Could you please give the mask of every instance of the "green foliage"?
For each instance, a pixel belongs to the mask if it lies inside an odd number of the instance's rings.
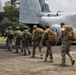
[[[18,17],[10,17],[12,16],[9,17],[4,19],[3,23],[4,24],[0,25],[0,33],[3,37],[5,30],[6,32],[6,30],[10,25],[13,29],[14,31],[18,25],[19,27],[23,28],[22,27],[26,25],[22,23],[21,24],[18,20]],[[7,5],[4,6],[4,10],[7,11],[16,11],[20,9],[15,6],[10,4],[9,6],[7,1],[6,5],[7,3]],[[15,2],[17,0],[12,0],[10,1]],[[26,26],[29,28],[27,25]]]
[[[22,23],[21,23],[17,20],[13,20],[13,21],[9,19],[5,18],[7,19],[4,19],[3,25],[0,25],[0,33],[3,37],[5,30],[6,32],[6,30],[10,25],[13,29],[14,31],[18,25],[20,27],[22,28],[24,26],[26,25]],[[26,26],[29,28],[27,25]]]
[[[0,42],[5,42],[6,40],[6,38],[2,37],[1,35],[0,38]]]
[[[11,0],[11,5],[15,5],[16,4],[16,0]]]
[[[4,6],[4,10],[7,11],[15,11],[16,10],[17,11],[19,9],[14,6]]]

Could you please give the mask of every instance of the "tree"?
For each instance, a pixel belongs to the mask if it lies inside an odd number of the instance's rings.
[[[19,6],[19,2],[16,2],[19,0],[9,0],[11,1],[6,1],[5,4],[5,6],[11,6],[9,5],[17,7],[18,4]]]
[[[11,0],[11,5],[17,6],[16,5],[16,0]]]
[[[6,1],[5,4],[5,6],[10,6],[11,4],[11,2],[10,1]]]
[[[10,5],[11,6],[4,6],[4,10],[7,11],[15,11],[20,10],[14,6]]]
[[[7,16],[4,20],[3,25],[0,26],[0,34],[2,34],[3,35],[5,30],[6,30],[8,26],[12,26],[15,31],[16,26],[23,27],[25,24],[19,22],[18,19],[20,18],[16,17],[18,18],[14,17],[10,17],[12,16],[8,17],[7,19]],[[9,1],[5,2],[4,10],[7,11],[18,11],[19,10],[16,6],[12,5],[17,1],[15,0],[11,0],[11,2]],[[28,27],[27,24],[26,26]]]

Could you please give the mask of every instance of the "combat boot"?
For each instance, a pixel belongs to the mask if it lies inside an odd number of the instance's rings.
[[[43,53],[40,54],[40,59],[43,59]]]
[[[74,65],[75,64],[75,60],[73,60],[75,59],[71,60],[71,65]]]
[[[34,50],[31,57],[34,58],[35,58],[35,52]]]
[[[47,61],[47,57],[46,58],[45,56],[44,61]]]
[[[53,63],[53,59],[49,59],[51,60],[48,62]]]
[[[27,54],[26,53],[26,49],[23,49],[23,55],[26,56]]]
[[[21,49],[21,52],[23,52],[23,49]]]
[[[18,53],[18,51],[17,49],[15,53]]]
[[[11,49],[8,51],[13,51]]]
[[[7,50],[10,51],[9,47],[7,47]]]
[[[24,53],[22,54],[25,56],[28,54]]]
[[[35,58],[34,54],[33,56],[32,54],[31,58]]]
[[[62,61],[63,62],[59,65],[64,66],[66,65],[66,63]]]
[[[12,49],[8,49],[8,51],[12,51]]]
[[[31,55],[31,53],[32,52],[28,51],[29,55]]]
[[[61,63],[60,65],[65,66],[66,64],[65,63]]]

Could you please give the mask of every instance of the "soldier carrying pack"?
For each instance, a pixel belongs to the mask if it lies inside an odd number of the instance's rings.
[[[16,29],[15,34],[16,38],[22,38],[22,33],[19,27],[16,27]]]
[[[16,30],[16,38],[22,38],[22,33],[19,29],[17,32]]]
[[[28,30],[25,30],[23,33],[23,39],[28,40],[30,40],[32,35],[31,34]]]
[[[41,41],[40,40],[44,31],[42,28],[39,28],[35,29],[34,35],[35,37],[33,38],[37,41]]]
[[[14,35],[14,33],[12,29],[13,28],[9,26],[8,29],[4,35],[4,37],[6,37],[10,39],[13,39]]]
[[[7,36],[8,38],[13,39],[14,35],[13,31],[11,30],[12,31],[8,31]]]

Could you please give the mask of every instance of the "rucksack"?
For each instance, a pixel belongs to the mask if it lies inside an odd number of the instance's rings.
[[[37,41],[40,41],[43,33],[45,31],[41,28],[37,28],[36,30],[35,28],[34,35],[35,37],[33,38]]]
[[[74,40],[74,30],[73,26],[65,26],[65,35],[68,41],[69,40]]]
[[[14,32],[11,30],[9,30],[6,35],[8,38],[13,39],[14,35]]]
[[[22,38],[22,32],[19,30],[17,30],[16,33],[16,38]]]
[[[32,35],[29,31],[24,31],[23,34],[22,38],[23,36],[23,40],[30,40]]]
[[[54,29],[49,29],[48,32],[48,40],[52,43],[57,44],[57,35],[56,31],[52,30]]]

